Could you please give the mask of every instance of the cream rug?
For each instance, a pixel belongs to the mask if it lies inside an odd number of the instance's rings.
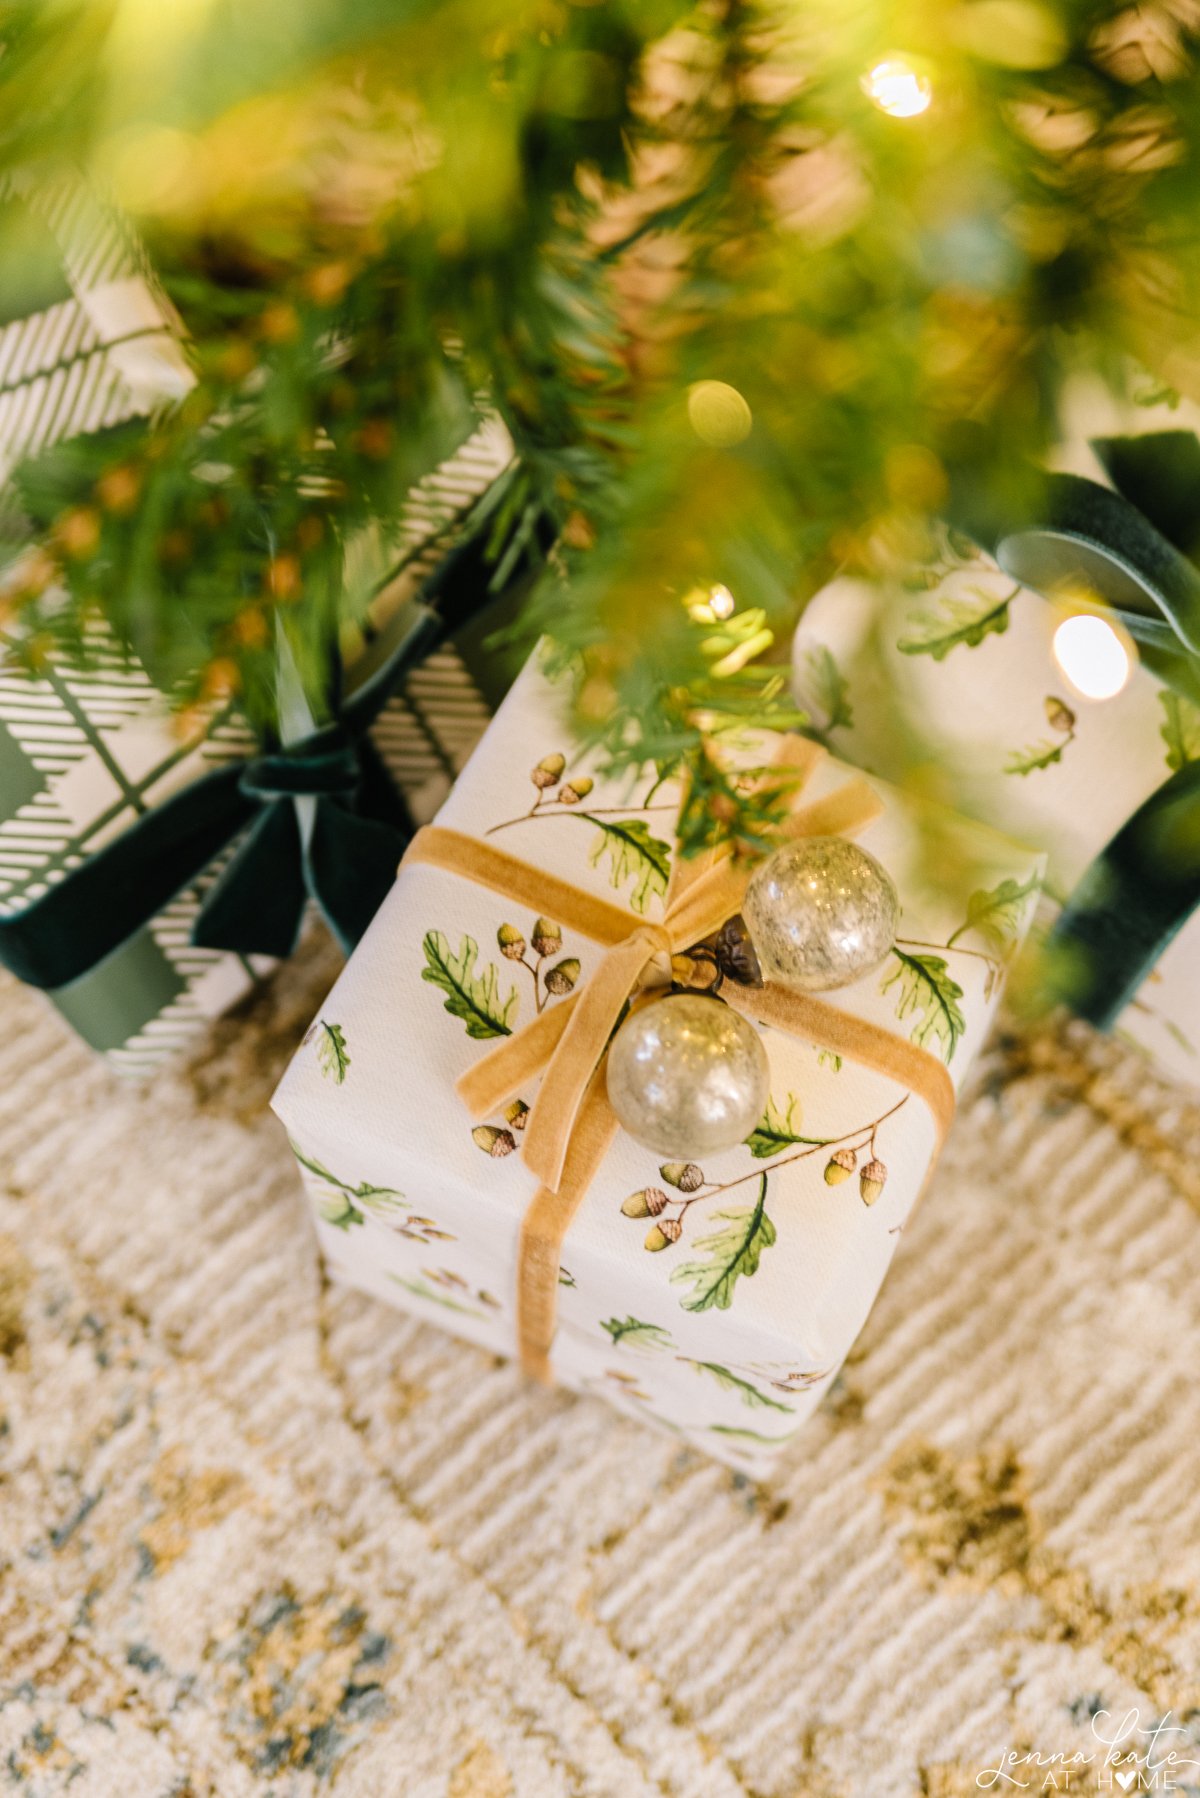
[[[0,1792],[97,1798],[374,1798],[943,1798],[972,1793],[1005,1751],[1096,1755],[1104,1711],[1182,1727],[1158,1747],[1200,1762],[1200,1178],[1196,1129],[1121,1051],[1089,1042],[1000,1045],[991,1055],[853,1360],[771,1489],[757,1488],[588,1401],[528,1389],[511,1369],[364,1299],[324,1288],[296,1178],[266,1097],[334,969],[317,943],[240,1017],[222,1022],[194,1063],[131,1091],[93,1062],[35,996],[0,984]],[[1052,1785],[1025,1767],[1030,1790],[1147,1790],[1090,1772]],[[1175,1766],[1175,1790],[1200,1790],[1200,1766]]]

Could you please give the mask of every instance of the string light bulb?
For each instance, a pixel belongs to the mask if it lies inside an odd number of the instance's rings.
[[[686,595],[683,602],[690,618],[696,623],[711,624],[724,622],[732,618],[736,610],[736,602],[729,588],[720,582],[708,588],[693,587]]]
[[[1127,685],[1133,665],[1131,651],[1123,637],[1107,620],[1093,612],[1079,612],[1066,617],[1056,628],[1052,642],[1053,654],[1063,675],[1079,694],[1088,699],[1103,700],[1115,697]]]
[[[891,55],[874,65],[862,78],[861,85],[868,98],[882,111],[894,118],[912,118],[927,111],[932,101],[932,87],[928,78],[901,56]]]

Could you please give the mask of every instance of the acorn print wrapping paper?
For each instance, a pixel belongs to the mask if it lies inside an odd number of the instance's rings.
[[[868,770],[896,768],[898,743],[904,743],[910,768],[938,767],[954,807],[1045,851],[1047,911],[1064,901],[1113,834],[1174,771],[1200,758],[1200,710],[1136,662],[1122,691],[1101,701],[1081,697],[1067,682],[1051,647],[1063,613],[1039,594],[1019,585],[987,558],[947,540],[943,562],[928,569],[925,586],[898,591],[842,578],[811,601],[794,640],[795,693],[835,753]],[[1117,1021],[1116,1034],[1149,1057],[1163,1075],[1200,1091],[1200,913],[1181,929]]]
[[[552,1370],[565,1386],[596,1393],[748,1472],[762,1473],[820,1400],[867,1316],[928,1170],[936,1133],[926,1106],[893,1080],[767,1028],[771,1102],[746,1144],[719,1154],[665,1163],[620,1131],[569,1228],[562,1256]],[[519,1223],[538,1183],[518,1152],[534,1089],[474,1123],[454,1090],[456,1081],[490,1046],[585,982],[604,953],[599,946],[444,869],[408,864],[304,1039],[272,1102],[293,1141],[331,1274],[501,1353],[512,1353]],[[838,1007],[911,1039],[942,1059],[957,1087],[984,1036],[1037,893],[1040,859],[991,831],[942,815],[933,839],[910,803],[880,784],[884,812],[859,838],[896,880],[902,899],[899,942],[881,970],[832,996]],[[532,662],[516,683],[438,816],[439,825],[500,844],[517,857],[629,910],[631,921],[661,916],[673,849],[676,789],[606,781],[571,749],[560,696]],[[954,841],[978,880],[968,898],[938,891],[922,864],[931,840]],[[830,759],[804,796],[838,788],[847,771]]]

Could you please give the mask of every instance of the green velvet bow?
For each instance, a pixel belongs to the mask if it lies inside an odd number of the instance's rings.
[[[496,594],[490,585],[485,531],[453,549],[425,585],[415,627],[363,684],[336,709],[335,721],[294,744],[268,746],[249,760],[217,768],[155,806],[19,913],[0,919],[0,963],[29,985],[57,990],[92,970],[144,926],[239,836],[243,839],[203,901],[191,935],[196,945],[248,955],[287,956],[295,946],[306,901],[314,899],[346,952],[359,940],[389,889],[411,832],[410,817],[367,733],[400,679]],[[509,572],[505,593],[527,578],[545,545],[535,536]],[[296,801],[310,801],[302,826]]]
[[[999,529],[964,517],[964,524],[1014,578],[1048,596],[1065,585],[1082,588],[1104,602],[1138,646],[1142,661],[1156,676],[1193,704],[1200,704],[1200,444],[1192,432],[1174,431],[1131,438],[1099,439],[1092,444],[1116,491],[1075,475],[1048,475],[1028,515]],[[1078,1014],[1102,1028],[1111,1027],[1174,937],[1200,905],[1200,762],[1185,762],[1126,822],[1090,866],[1068,901],[1050,937],[1050,997],[1066,1000]]]

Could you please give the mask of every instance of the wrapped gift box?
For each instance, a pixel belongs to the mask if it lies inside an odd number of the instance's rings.
[[[746,1146],[670,1165],[620,1131],[569,1227],[562,1253],[553,1371],[566,1386],[602,1393],[627,1413],[654,1420],[734,1466],[761,1473],[819,1401],[864,1322],[930,1166],[936,1127],[922,1100],[896,1081],[772,1028],[766,1031],[772,1102]],[[513,1352],[519,1224],[538,1183],[518,1152],[533,1089],[476,1123],[455,1093],[455,1081],[497,1041],[589,979],[604,950],[453,872],[409,862],[313,1024],[273,1100],[296,1149],[332,1275],[499,1352]],[[996,833],[921,809],[880,784],[884,812],[857,839],[888,867],[902,894],[901,942],[882,970],[831,996],[838,1006],[940,1056],[957,1087],[983,1038],[1037,890],[1039,859]],[[440,825],[493,844],[587,892],[630,908],[630,926],[662,914],[679,793],[604,779],[571,749],[562,696],[532,663],[519,678],[437,818]],[[930,842],[948,863],[971,865],[974,897],[927,878]],[[831,761],[821,767],[804,798],[836,789],[848,772]],[[678,1221],[677,1239],[661,1245],[665,1220]]]
[[[795,693],[836,752],[863,768],[896,768],[901,756],[920,780],[931,765],[950,783],[953,804],[962,811],[1041,848],[1046,854],[1049,903],[1061,903],[1118,829],[1182,762],[1200,756],[1200,711],[1135,661],[1126,686],[1112,698],[1091,701],[1065,680],[1051,646],[1063,612],[982,557],[950,568],[928,590],[899,592],[843,578],[810,601],[794,643]],[[1115,1027],[1122,1037],[1140,1047],[1166,1076],[1200,1089],[1200,919],[1198,914],[1176,936]]]
[[[50,184],[19,176],[0,181],[0,211],[9,244],[21,244],[21,264],[0,281],[0,546],[18,554],[31,535],[11,475],[20,462],[65,438],[100,432],[183,397],[193,383],[181,325],[129,226],[75,179]],[[122,657],[97,625],[87,669],[53,663],[39,680],[0,668],[0,918],[16,916],[146,813],[214,768],[255,753],[255,739],[234,713],[222,712],[183,739],[146,670]],[[201,907],[237,845],[233,844],[100,964],[49,995],[69,1023],[121,1073],[145,1074],[245,994],[271,960],[194,946],[190,936]],[[511,459],[511,445],[498,421],[489,421],[409,494],[389,545],[359,544],[351,552],[355,578],[377,587],[362,628],[348,634],[342,651],[354,678],[368,676],[418,622],[414,596],[452,542],[455,526]],[[480,735],[489,713],[474,680],[454,651],[445,648],[411,673],[371,728],[374,743],[416,822],[431,815]]]
[[[225,714],[181,740],[162,698],[143,671],[97,645],[97,666],[87,671],[59,668],[36,680],[0,672],[0,918],[18,913],[148,811],[224,762],[243,759],[255,751],[254,738],[234,714]],[[121,1074],[145,1076],[237,1001],[273,963],[267,958],[196,947],[190,936],[204,900],[236,849],[236,839],[144,926],[86,974],[47,995],[70,1025]],[[459,657],[448,648],[433,655],[388,703],[371,732],[381,757],[418,822],[431,814],[487,722],[487,708]]]

